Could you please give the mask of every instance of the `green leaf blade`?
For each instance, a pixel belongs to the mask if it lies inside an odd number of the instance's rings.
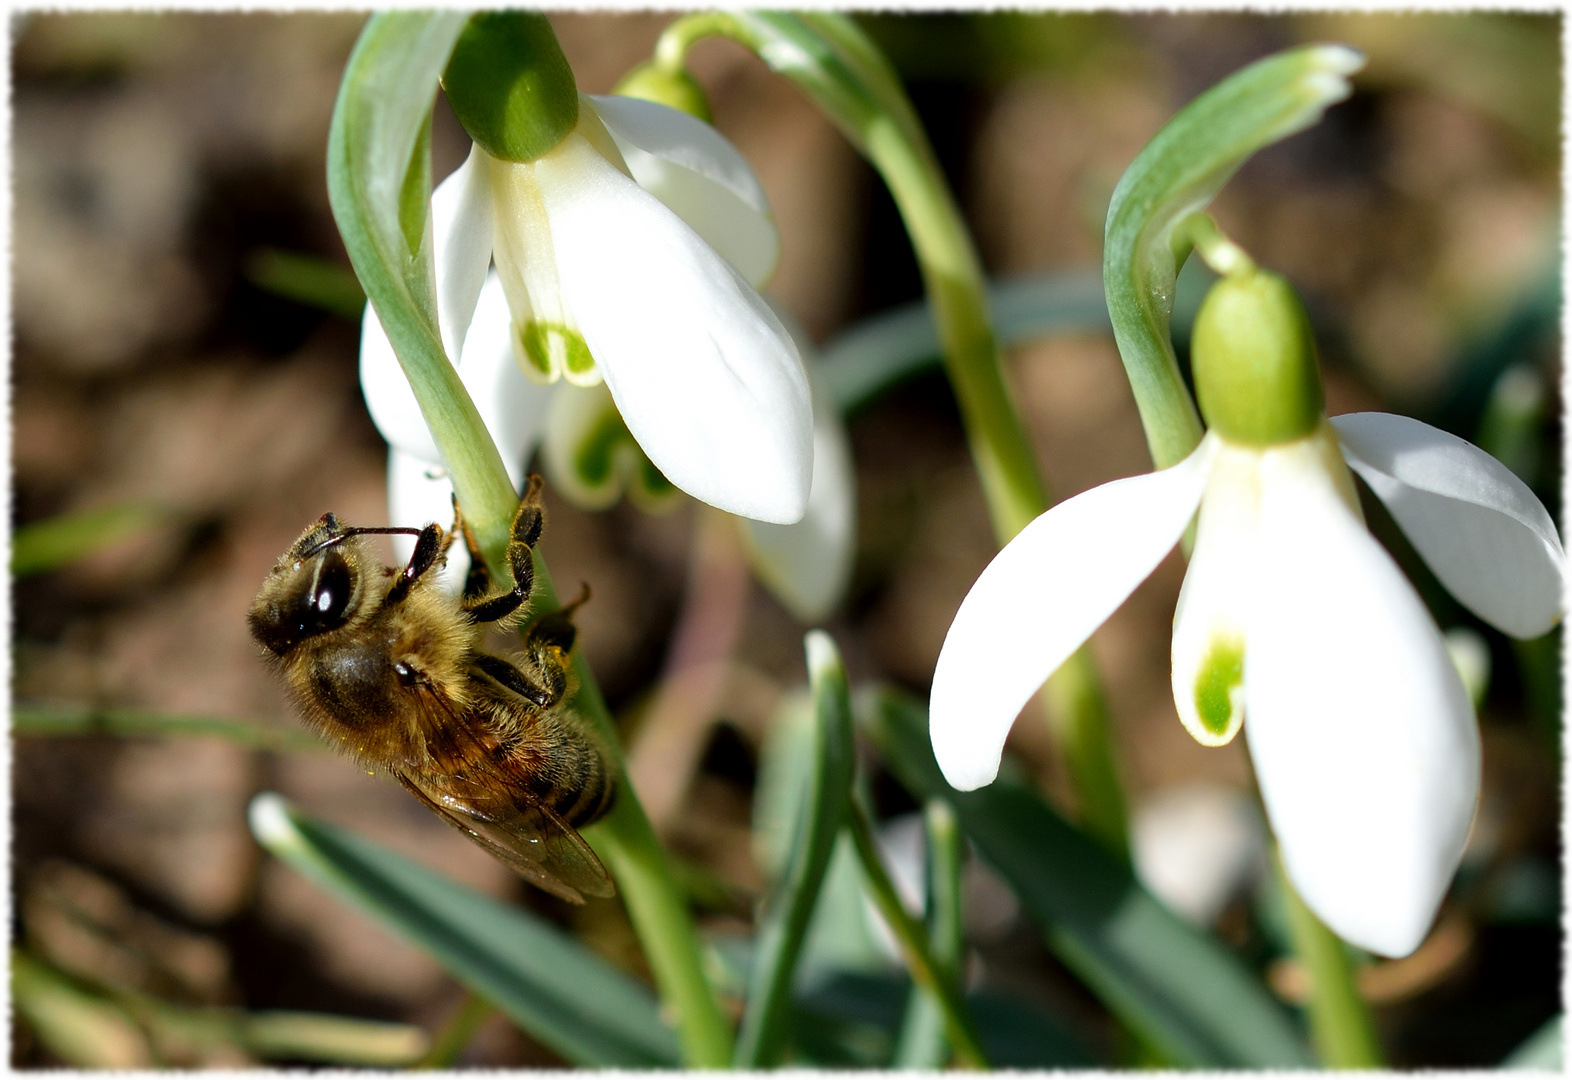
[[[815,708],[815,742],[812,766],[798,814],[792,846],[783,871],[761,917],[756,942],[746,1010],[737,1038],[734,1060],[735,1068],[764,1068],[779,1063],[790,1030],[792,979],[839,829],[846,816],[855,766],[851,711],[844,669],[831,638],[819,630],[807,634],[808,664]]]
[[[61,703],[13,702],[11,719],[12,735],[44,737],[73,737],[99,735],[118,737],[183,737],[224,739],[250,748],[275,751],[312,753],[324,751],[327,747],[320,739],[298,726],[275,726],[245,719],[213,716],[170,714],[138,709]]]
[[[349,832],[296,814],[277,795],[262,795],[252,804],[252,831],[266,848],[331,893],[368,913],[426,951],[461,982],[483,996],[542,1043],[575,1064],[602,1067],[644,1068],[677,1066],[679,1058],[676,1037],[660,1019],[653,994],[550,924],[453,882]]]
[[[865,728],[898,778],[916,797],[947,799],[979,852],[1005,877],[1024,906],[1045,930],[1049,944],[1118,1017],[1181,1065],[1218,1068],[1307,1067],[1314,1062],[1288,1016],[1250,972],[1224,948],[1171,913],[1136,882],[1129,869],[1061,818],[1035,793],[1004,781],[973,792],[957,793],[944,782],[928,744],[925,708],[912,701],[880,693],[863,713]]]
[[[363,316],[366,297],[360,283],[353,273],[332,262],[316,256],[268,247],[252,250],[245,260],[243,274],[252,284],[271,293],[346,319],[358,322]]]
[[[169,508],[147,501],[130,501],[102,507],[67,513],[23,526],[12,534],[11,572],[16,578],[59,569],[122,541],[176,521],[179,516]]]

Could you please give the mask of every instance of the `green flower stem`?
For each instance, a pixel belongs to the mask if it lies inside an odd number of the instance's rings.
[[[498,1013],[496,1007],[479,993],[468,991],[434,1037],[428,1050],[413,1067],[420,1069],[448,1069],[453,1067],[485,1022]]]
[[[1193,246],[1196,252],[1215,273],[1224,276],[1254,272],[1256,264],[1246,251],[1225,235],[1211,215],[1204,212],[1197,212],[1182,220],[1174,233]]]
[[[859,798],[854,795],[848,808],[847,823],[876,906],[896,937],[904,961],[915,983],[938,1001],[944,1013],[946,1034],[959,1060],[970,1068],[985,1069],[989,1067],[981,1042],[961,995],[957,980],[942,966],[930,949],[928,939],[922,928],[906,911],[880,859],[870,820]]]
[[[940,978],[961,986],[964,956],[961,877],[965,852],[965,839],[954,811],[943,799],[929,799],[924,808],[926,851],[926,918],[929,947]],[[947,1016],[939,996],[921,987],[915,987],[907,1006],[892,1067],[896,1069],[937,1069],[947,1064],[948,1044],[944,1032]]]
[[[942,362],[941,350],[927,303],[919,300],[861,321],[821,347],[819,365],[815,373],[845,416],[865,407],[896,384]],[[988,286],[988,303],[999,340],[1004,348],[1059,334],[1110,332],[1101,278],[1097,272],[1073,271],[996,281]]]
[[[1308,1016],[1311,1040],[1323,1067],[1340,1069],[1384,1067],[1384,1062],[1368,1007],[1356,987],[1355,972],[1344,943],[1311,912],[1297,893],[1282,866],[1280,856],[1274,851],[1273,865],[1283,892],[1294,949],[1309,980]]]
[[[1049,505],[1027,435],[1005,387],[988,314],[983,274],[962,218],[931,149],[893,71],[848,18],[828,13],[709,12],[677,20],[662,36],[655,51],[655,64],[675,75],[682,72],[687,48],[703,37],[720,34],[742,43],[806,92],[880,172],[889,187],[908,229],[924,279],[950,378],[954,386],[998,537],[1006,542]]]
[[[518,501],[498,451],[443,348],[436,321],[429,221],[429,117],[438,81],[468,16],[460,12],[392,12],[371,17],[351,57],[335,109],[329,140],[329,189],[334,215],[353,265],[389,337],[448,469],[468,523],[496,580],[509,580],[505,553],[509,529]],[[673,1009],[687,1065],[720,1068],[730,1063],[732,1034],[703,972],[700,945],[689,913],[618,754],[621,792],[612,813],[585,832],[615,878],[664,1000]],[[612,719],[583,656],[575,656],[576,710],[620,748]],[[558,605],[549,574],[537,550],[534,611],[549,611]]]
[[[574,700],[575,711],[598,726],[610,745],[618,747],[619,796],[609,815],[583,833],[606,864],[619,889],[664,1001],[674,1008],[686,1065],[698,1068],[722,1068],[731,1065],[734,1037],[713,989],[704,974],[701,945],[685,897],[626,772],[613,719],[582,652],[572,658],[578,690]],[[561,606],[543,558],[538,550],[533,554],[536,572],[532,609],[543,613]]]
[[[348,62],[331,123],[328,150],[328,187],[332,210],[353,267],[386,332],[449,470],[468,524],[489,564],[500,568],[499,581],[509,580],[505,554],[516,495],[480,416],[444,350],[437,321],[429,220],[429,122],[439,78],[468,16],[467,12],[385,12],[369,19]]]
[[[906,225],[923,276],[948,375],[957,399],[998,542],[1002,546],[1051,505],[1048,490],[1039,473],[1028,436],[1007,389],[988,311],[986,283],[966,226],[917,117],[893,69],[852,20],[837,13],[705,12],[675,21],[658,40],[653,64],[674,76],[683,73],[687,50],[702,37],[717,35],[737,40],[804,91],[878,170],[888,186]],[[1105,710],[1061,712],[1050,726],[1057,732],[1071,732],[1075,744],[1106,744],[1099,752],[1069,756],[1071,772],[1087,820],[1117,822],[1115,850],[1126,850],[1123,797],[1107,800],[1107,792],[1120,792]],[[1049,681],[1068,680],[1075,688],[1097,682],[1088,651],[1082,648]],[[1061,703],[1088,701],[1086,694],[1049,691]]]
[[[1088,649],[1084,646],[1048,680],[1042,693],[1044,709],[1080,801],[1079,824],[1111,853],[1128,861],[1130,850],[1126,800],[1118,775],[1111,734],[1111,719],[1102,686],[1093,669]]]

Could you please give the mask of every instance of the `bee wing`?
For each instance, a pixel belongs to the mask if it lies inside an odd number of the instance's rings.
[[[583,894],[607,898],[616,894],[612,881],[596,855],[575,829],[549,807],[530,800],[524,787],[497,765],[488,747],[467,718],[459,716],[441,696],[428,690],[425,696],[447,722],[427,725],[425,737],[433,768],[408,767],[394,771],[402,783],[434,812],[530,882],[571,903],[584,903]]]
[[[539,805],[519,806],[506,796],[485,791],[485,786],[435,774],[406,770],[395,773],[401,782],[432,811],[533,884],[571,903],[583,904],[585,894],[600,897],[615,896],[615,888],[598,858],[578,833],[549,808]]]

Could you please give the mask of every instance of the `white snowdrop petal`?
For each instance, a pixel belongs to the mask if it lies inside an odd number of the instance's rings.
[[[679,216],[755,286],[762,286],[774,273],[780,258],[780,241],[766,197],[750,167],[733,146],[710,125],[679,110],[645,100],[616,96],[593,96],[589,98],[636,181]]]
[[[525,469],[532,451],[542,438],[547,411],[557,385],[540,385],[526,378],[513,355],[513,338],[507,299],[498,276],[494,273],[487,278],[478,300],[458,372],[498,449],[515,489],[522,490]]]
[[[1480,786],[1479,739],[1471,705],[1436,627],[1411,585],[1337,491],[1323,460],[1276,452],[1263,464],[1258,605],[1251,618],[1245,663],[1246,733],[1262,796],[1289,875],[1308,906],[1340,936],[1363,949],[1389,956],[1408,955],[1422,942],[1459,862]]]
[[[361,386],[369,414],[382,436],[390,445],[407,454],[433,462],[442,461],[408,381],[375,312],[373,304],[368,301],[364,310],[359,365]]]
[[[711,125],[678,109],[642,99],[617,95],[589,95],[589,101],[621,150],[630,144],[652,155],[714,180],[756,211],[769,214],[768,200],[752,169],[734,146]]]
[[[1213,436],[1219,444],[1199,512],[1196,541],[1175,611],[1171,649],[1171,680],[1177,711],[1188,732],[1202,745],[1215,746],[1231,742],[1244,718],[1242,671],[1247,611],[1253,583],[1259,501],[1259,451],[1235,447]]]
[[[811,624],[824,619],[842,599],[851,577],[856,540],[856,498],[855,473],[849,440],[840,414],[834,403],[810,377],[814,394],[814,450],[812,482],[806,513],[800,522],[783,526],[739,517],[752,569],[769,590],[800,622]]]
[[[484,151],[475,145],[463,164],[433,189],[431,200],[434,269],[437,288],[438,323],[446,354],[456,360],[463,351],[465,333],[470,325],[491,258],[493,234],[493,207],[490,173]]]
[[[1019,712],[1046,679],[1120,606],[1179,540],[1199,502],[1216,442],[1208,438],[1187,458],[1169,469],[1112,482],[1082,493],[1039,516],[999,552],[970,589],[950,627],[936,666],[930,700],[930,735],[936,758],[948,782],[959,790],[971,790],[991,782],[997,774],[1005,739]]]
[[[772,277],[780,258],[780,240],[765,192],[743,156],[710,125],[681,111],[652,102],[620,96],[594,96],[589,99],[616,144],[635,180],[670,208],[757,287]]]
[[[419,528],[435,523],[447,530],[453,521],[453,488],[445,470],[440,466],[390,447],[388,463],[388,525]],[[440,578],[444,588],[453,593],[461,592],[470,559],[462,540],[449,548],[447,561]],[[401,562],[406,562],[414,551],[415,536],[395,534],[390,537],[395,558]]]
[[[654,465],[677,487],[710,504],[743,516],[780,523],[797,522],[805,513],[812,477],[813,429],[810,390],[796,347],[769,308],[735,270],[667,208],[600,156],[582,136],[572,135],[534,166],[550,225],[562,294],[628,427]]]
[[[1462,439],[1410,418],[1382,413],[1356,413],[1332,418],[1348,461],[1391,512],[1425,562],[1453,595],[1482,619],[1506,633],[1521,638],[1537,637],[1550,629],[1564,612],[1565,554],[1549,514],[1527,486],[1504,465]]]

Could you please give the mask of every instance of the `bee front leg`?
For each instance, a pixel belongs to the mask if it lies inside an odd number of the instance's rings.
[[[532,547],[539,542],[544,523],[544,512],[539,498],[544,483],[538,475],[531,475],[526,492],[512,524],[507,554],[514,581],[514,587],[508,592],[489,597],[471,599],[467,595],[462,607],[476,623],[493,622],[511,615],[527,600],[533,585]],[[475,561],[483,565],[483,561],[471,548]]]
[[[384,607],[392,607],[403,601],[408,594],[414,582],[440,560],[445,550],[443,529],[433,523],[422,529],[417,538],[414,550],[408,562],[389,591],[384,602]]]

